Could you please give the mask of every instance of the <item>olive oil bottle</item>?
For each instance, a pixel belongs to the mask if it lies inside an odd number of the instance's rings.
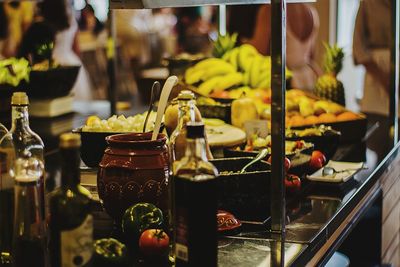
[[[11,172],[15,182],[15,203],[12,260],[14,267],[48,267],[47,250],[47,241],[46,226],[44,222],[44,214],[42,213],[44,204],[41,197],[40,192],[41,186],[40,181],[43,171],[43,165],[41,161],[35,157],[31,156],[30,152],[26,152],[24,157],[20,157],[16,159]]]
[[[204,125],[201,123],[193,123],[187,123],[187,146],[185,155],[181,160],[177,162],[173,177],[174,187],[173,205],[174,211],[174,242],[175,260],[176,266],[205,266],[210,267],[217,266],[217,189],[216,184],[217,170],[207,159],[206,146],[204,138]]]
[[[50,209],[49,234],[50,238],[49,247],[51,266],[60,266],[64,267],[81,266],[91,266],[91,260],[93,252],[93,219],[90,208],[91,200],[87,190],[80,185],[80,172],[79,168],[80,162],[79,148],[81,143],[80,136],[76,134],[68,133],[60,136],[60,149],[62,164],[61,187],[50,193],[49,207]]]

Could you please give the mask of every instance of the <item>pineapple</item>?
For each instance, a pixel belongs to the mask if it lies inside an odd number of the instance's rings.
[[[223,55],[234,48],[236,44],[238,35],[237,33],[233,33],[231,36],[228,32],[226,35],[218,35],[217,39],[214,43],[212,52],[214,57],[221,58],[223,57]]]
[[[342,67],[342,62],[344,57],[344,53],[342,48],[338,47],[336,44],[332,46],[324,44],[326,51],[324,61],[324,65],[325,73],[321,76],[318,79],[315,86],[315,94],[319,97],[330,100],[339,104],[345,106],[345,94],[344,90],[343,83],[337,79],[337,74],[341,71]]]

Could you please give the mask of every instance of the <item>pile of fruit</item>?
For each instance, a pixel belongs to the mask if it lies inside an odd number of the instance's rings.
[[[142,132],[143,128],[144,121],[147,114],[147,112],[142,114],[138,114],[134,116],[125,117],[124,115],[118,115],[120,116],[114,115],[107,119],[101,119],[97,116],[93,115],[88,117],[86,121],[86,124],[82,127],[82,131],[87,132]],[[153,129],[156,116],[156,112],[152,112],[149,117],[146,129],[149,131]]]
[[[213,96],[217,97],[221,95],[221,92],[228,90],[236,89],[231,98],[237,98],[244,92],[257,88],[269,89],[271,81],[271,58],[260,54],[253,45],[245,44],[238,47],[234,47],[236,40],[236,34],[219,38],[214,45],[214,54],[217,58],[209,58],[201,61],[192,67],[187,69],[185,73],[185,82],[190,85],[195,85],[199,94],[207,96]],[[287,76],[290,77],[291,73],[287,69]]]
[[[293,89],[286,92],[286,127],[293,127],[318,124],[361,119],[360,115],[347,110],[342,106],[336,103],[326,100],[321,100],[311,96],[307,95],[303,90]],[[260,114],[263,119],[270,119],[270,105]]]

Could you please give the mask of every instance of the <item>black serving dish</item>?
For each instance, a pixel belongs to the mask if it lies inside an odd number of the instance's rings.
[[[332,157],[336,151],[339,146],[341,138],[341,133],[338,131],[332,129],[328,129],[324,131],[322,135],[318,136],[314,135],[315,136],[306,136],[300,137],[296,136],[290,137],[286,137],[286,140],[292,141],[301,140],[314,144],[314,150],[318,150],[322,152],[325,156],[328,162]]]
[[[358,114],[359,118],[354,120],[342,121],[335,122],[329,123],[321,123],[327,126],[331,126],[335,130],[341,133],[340,142],[343,143],[352,143],[356,141],[363,139],[367,131],[367,124],[368,122],[366,116],[363,114]],[[308,126],[294,127],[292,129],[300,129],[309,128],[311,125],[306,125]],[[317,124],[314,126],[318,126],[322,124]]]
[[[231,104],[223,103],[217,103],[216,105],[200,104],[196,105],[202,115],[202,117],[207,118],[215,118],[220,119],[229,124],[231,123]]]
[[[263,223],[268,219],[270,206],[270,183],[271,175],[269,162],[261,161],[249,167],[243,175],[238,173],[243,167],[253,159],[252,157],[243,157],[239,158],[235,158],[215,159],[211,161],[220,173],[218,179],[218,208],[230,212],[243,223],[254,223],[258,224]],[[222,172],[235,172],[233,173],[224,173]]]
[[[49,99],[63,97],[68,95],[73,87],[76,81],[79,72],[80,66],[60,66],[55,68],[51,68],[45,71],[38,71],[32,70],[30,73],[30,77],[25,89],[26,92],[30,98],[43,99]]]
[[[291,162],[291,168],[296,168],[302,166],[303,166],[309,162],[311,158],[312,151],[314,150],[314,147],[311,143],[309,146],[289,154],[286,154],[286,156]],[[244,150],[245,144],[241,145],[243,146],[238,147],[228,148],[224,148],[224,156],[227,157],[255,157],[259,152],[258,150],[252,151],[246,151]],[[270,155],[270,154],[266,156],[267,160]]]

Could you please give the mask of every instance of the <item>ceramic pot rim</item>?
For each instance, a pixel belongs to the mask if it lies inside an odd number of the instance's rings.
[[[147,132],[145,133],[128,133],[116,134],[108,136],[105,139],[108,145],[135,145],[133,144],[139,145],[143,144],[144,145],[146,144],[161,145],[165,144],[167,139],[165,134],[159,133],[156,140],[152,141],[151,142],[152,132]]]

